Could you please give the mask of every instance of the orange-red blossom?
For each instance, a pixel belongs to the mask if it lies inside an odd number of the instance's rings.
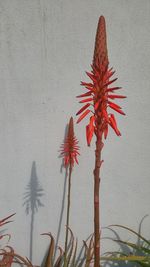
[[[61,146],[61,154],[63,158],[64,162],[64,166],[67,167],[70,165],[72,167],[73,167],[75,162],[78,164],[78,160],[77,158],[79,154],[80,156],[79,151],[78,141],[77,138],[75,136],[74,131],[73,118],[71,117],[69,122],[67,134],[64,142]]]
[[[88,91],[76,97],[83,99],[79,102],[85,105],[78,111],[76,115],[80,115],[76,123],[78,123],[89,114],[91,114],[89,122],[86,128],[86,132],[87,144],[90,145],[94,132],[98,136],[104,135],[105,140],[107,138],[108,130],[108,126],[111,126],[117,135],[120,136],[121,134],[118,128],[117,123],[115,116],[112,112],[112,110],[122,115],[126,115],[122,110],[121,106],[113,102],[116,99],[121,99],[126,98],[126,96],[115,93],[122,88],[121,87],[113,86],[113,84],[118,78],[113,78],[114,72],[112,68],[109,68],[109,64],[108,60],[106,40],[106,33],[105,20],[102,15],[99,20],[96,38],[95,48],[92,67],[92,71],[86,73],[92,82],[81,82],[81,85]]]

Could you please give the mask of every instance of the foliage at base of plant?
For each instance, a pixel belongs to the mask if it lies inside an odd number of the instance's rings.
[[[67,249],[67,253],[66,262],[64,255],[65,255],[65,251],[60,247],[55,248],[55,242],[54,237],[49,233],[45,233],[41,235],[46,235],[50,237],[50,244],[48,254],[45,263],[44,267],[60,267],[64,266],[79,267],[89,267],[93,260],[94,251],[94,247],[93,236],[89,238],[85,241],[83,241],[83,244],[81,248],[77,254],[78,246],[78,242],[76,238],[74,237],[73,233],[70,228],[68,228],[70,235],[69,243]],[[56,252],[57,249],[58,255]]]
[[[117,225],[110,225],[109,228],[114,227],[116,227],[127,230],[128,232],[137,237],[137,242],[135,243],[118,239],[117,240],[115,239],[114,241],[125,246],[127,249],[128,247],[128,253],[122,252],[109,252],[107,253],[107,257],[103,257],[100,259],[104,260],[116,262],[120,261],[129,262],[134,262],[139,264],[140,266],[145,267],[150,267],[150,241],[148,240],[139,233],[135,231],[128,227],[121,225],[115,224]]]
[[[31,267],[33,267],[32,263],[30,262],[28,258],[25,258],[16,253],[13,247],[7,245],[3,248],[0,249],[0,267],[11,267],[13,263],[15,263],[26,266]],[[11,215],[0,220],[0,227],[13,221],[8,220],[13,217],[15,214],[16,213],[12,214]],[[10,240],[11,236],[10,234],[2,234],[4,235],[0,235],[0,239],[4,239],[2,238],[8,237],[8,239],[7,244]]]

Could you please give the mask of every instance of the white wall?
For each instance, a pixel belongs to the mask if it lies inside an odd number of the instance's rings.
[[[11,244],[15,247],[18,252],[29,257],[30,229],[31,212],[27,217],[23,203],[23,198],[26,191],[26,187],[30,180],[32,164],[35,160],[38,180],[43,189],[44,195],[40,198],[45,207],[40,207],[35,215],[34,228],[33,259],[34,264],[40,264],[48,244],[48,239],[40,236],[42,232],[51,231],[56,237],[61,212],[65,171],[60,172],[61,162],[58,151],[63,139],[66,125],[71,115],[75,116],[76,112],[80,107],[75,96],[81,93],[80,80],[86,80],[85,70],[89,70],[92,59],[95,35],[98,19],[101,14],[105,15],[107,27],[109,59],[110,65],[115,68],[118,79],[117,84],[124,88],[123,93],[128,97],[122,104],[127,115],[125,118],[118,115],[119,126],[123,136],[119,139],[111,130],[103,152],[104,164],[102,168],[101,197],[101,222],[103,227],[115,223],[127,225],[137,230],[141,219],[144,215],[149,214],[150,194],[150,169],[149,165],[150,151],[149,141],[150,133],[150,81],[149,77],[150,63],[150,37],[149,33],[150,17],[150,0],[144,0],[113,0],[42,0],[0,0],[0,170],[1,184],[0,188],[1,218],[16,211],[14,222],[7,227],[12,236]],[[72,180],[72,197],[71,228],[80,241],[86,238],[93,230],[93,188],[94,142],[90,149],[86,146],[85,133],[86,121],[75,127],[76,135],[80,141],[81,153],[79,166],[74,169]],[[143,233],[149,239],[149,227],[150,217],[143,221]],[[103,250],[107,251],[112,243],[107,246],[103,240]],[[60,235],[60,244],[63,244],[64,234]],[[105,230],[103,236],[112,234]],[[62,232],[66,221],[62,220]]]

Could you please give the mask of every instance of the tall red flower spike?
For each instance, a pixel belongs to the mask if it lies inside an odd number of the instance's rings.
[[[87,92],[76,97],[83,99],[78,103],[86,104],[78,111],[76,115],[80,115],[76,123],[78,123],[85,117],[89,114],[91,114],[89,122],[86,128],[86,132],[87,144],[90,145],[94,132],[98,136],[103,134],[104,138],[107,139],[108,130],[108,126],[111,126],[115,132],[117,136],[120,136],[121,134],[118,128],[115,116],[112,112],[112,110],[122,115],[125,115],[121,107],[117,104],[113,102],[116,99],[122,99],[127,97],[125,96],[114,93],[122,87],[117,87],[112,85],[118,78],[112,78],[115,72],[112,68],[109,68],[109,66],[107,50],[106,33],[105,19],[102,15],[99,20],[96,37],[95,43],[95,47],[92,67],[92,72],[86,72],[87,76],[91,79],[91,82],[81,82],[81,84],[87,91]]]
[[[118,136],[122,135],[121,134],[118,128],[115,116],[112,112],[112,110],[122,115],[126,115],[125,114],[120,106],[113,101],[116,99],[121,99],[125,98],[125,96],[114,93],[121,88],[113,85],[117,78],[113,78],[114,73],[113,69],[109,67],[108,55],[107,51],[106,30],[105,19],[102,15],[99,19],[95,43],[95,47],[91,72],[86,72],[87,76],[90,78],[91,82],[81,82],[81,85],[88,91],[76,97],[81,98],[80,103],[84,103],[84,106],[78,111],[76,115],[79,115],[77,122],[78,123],[89,114],[90,116],[89,122],[86,128],[86,132],[87,144],[90,145],[94,133],[96,136],[95,163],[94,174],[94,267],[100,267],[100,240],[101,236],[100,219],[100,199],[99,195],[100,183],[100,168],[103,161],[101,159],[101,153],[103,146],[103,136],[106,140],[108,133],[108,129],[110,125]]]
[[[73,167],[75,162],[78,164],[78,160],[77,157],[79,154],[79,150],[78,141],[74,134],[74,131],[73,118],[71,117],[69,122],[67,135],[65,141],[61,146],[61,154],[64,160],[64,166],[67,167],[68,167],[70,164],[72,168]]]

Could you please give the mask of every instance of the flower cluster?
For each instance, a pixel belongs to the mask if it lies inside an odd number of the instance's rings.
[[[77,156],[80,155],[79,152],[78,140],[76,138],[74,134],[74,131],[73,118],[71,117],[69,122],[67,135],[65,141],[61,146],[61,154],[64,160],[64,166],[67,167],[70,165],[72,167],[73,167],[75,162],[78,164],[78,161]]]
[[[94,132],[97,137],[104,135],[105,140],[107,138],[108,130],[108,126],[110,125],[118,136],[122,135],[121,134],[118,128],[115,116],[111,111],[112,110],[117,112],[121,114],[121,115],[125,115],[120,106],[113,101],[116,99],[122,99],[127,97],[114,93],[122,87],[116,87],[111,85],[118,79],[116,78],[112,78],[114,72],[112,68],[109,68],[109,64],[108,60],[106,38],[106,33],[105,20],[102,15],[99,20],[95,44],[95,48],[92,67],[92,72],[85,72],[91,80],[91,82],[81,82],[81,84],[87,91],[87,92],[76,97],[80,98],[84,98],[79,102],[86,104],[78,111],[76,115],[80,115],[76,123],[78,123],[85,117],[89,114],[91,114],[90,118],[89,123],[86,127],[87,144],[90,145]]]

